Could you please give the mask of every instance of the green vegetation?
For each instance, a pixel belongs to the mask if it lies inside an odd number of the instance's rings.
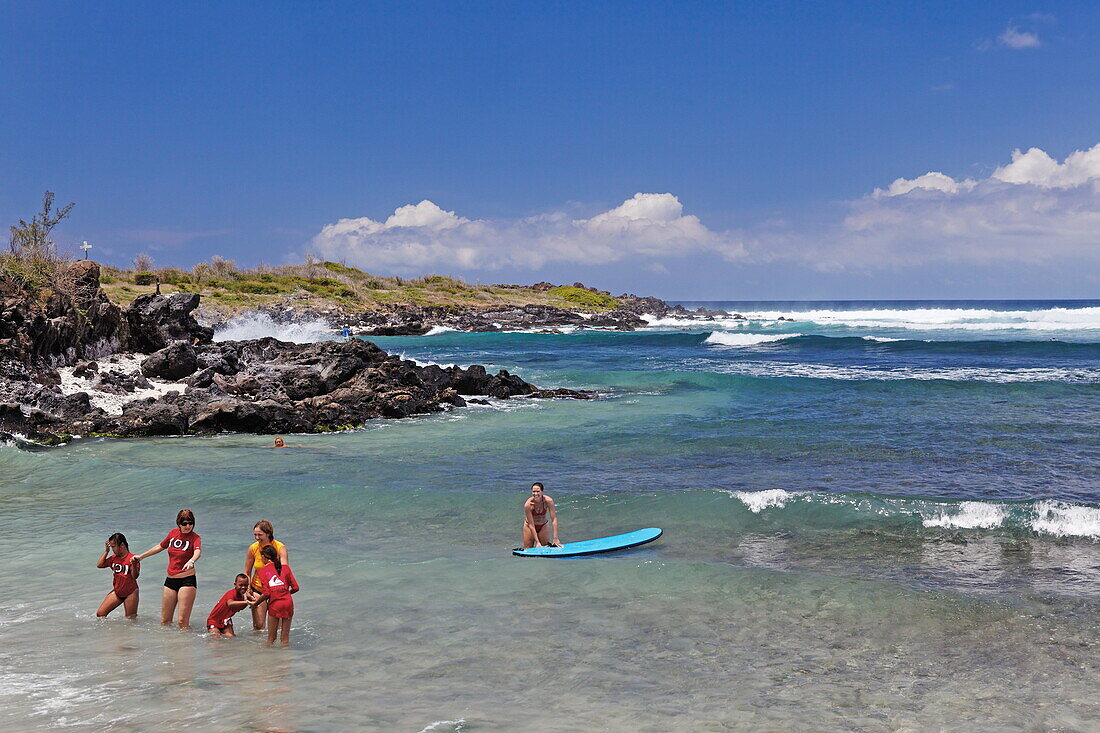
[[[619,301],[611,296],[572,286],[560,286],[549,289],[548,293],[574,305],[596,310],[610,310],[619,307]]]
[[[21,287],[36,292],[47,290],[70,297],[74,294],[75,284],[70,272],[71,258],[59,254],[51,237],[52,230],[69,215],[75,204],[70,203],[58,209],[53,209],[54,193],[46,191],[43,197],[42,210],[28,222],[24,220],[9,227],[10,233],[9,248],[7,252],[0,252],[0,278],[8,279]]]
[[[131,269],[101,266],[101,284],[112,299],[125,306],[143,292],[151,292],[158,284],[162,292],[196,292],[203,295],[205,306],[223,310],[227,315],[276,302],[289,302],[302,307],[336,306],[349,311],[382,310],[400,304],[454,308],[484,308],[532,304],[540,304],[593,312],[618,308],[619,302],[608,295],[572,286],[543,289],[519,286],[471,284],[451,276],[433,274],[413,279],[377,276],[337,262],[309,260],[306,264],[273,267],[263,265],[250,269],[239,269],[233,261],[215,256],[211,261],[197,264],[189,271],[176,268],[155,268],[148,256],[140,255]]]

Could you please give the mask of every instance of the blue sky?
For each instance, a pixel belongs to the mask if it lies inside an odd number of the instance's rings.
[[[310,251],[378,272],[455,274],[483,282],[570,281],[682,299],[786,298],[1095,297],[1100,290],[1100,147],[1100,5],[1093,3],[422,3],[108,4],[35,2],[3,5],[0,29],[0,222],[33,214],[44,188],[78,205],[57,238],[63,245],[91,239],[99,259],[123,265],[145,250],[161,265],[190,265],[218,253],[244,264],[297,262]]]

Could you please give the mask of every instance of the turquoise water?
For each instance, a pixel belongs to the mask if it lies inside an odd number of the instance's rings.
[[[648,332],[555,334],[442,334],[377,342],[420,361],[494,364],[541,384],[599,390],[598,401],[502,402],[324,436],[289,436],[293,448],[271,451],[268,438],[245,436],[118,441],[84,440],[47,452],[0,447],[0,675],[0,729],[58,728],[130,730],[188,725],[207,730],[706,730],[1089,729],[1100,714],[1095,697],[1100,638],[1100,449],[1096,441],[1100,386],[1100,303],[723,304],[751,318],[703,324],[658,321]],[[140,550],[161,539],[181,507],[194,509],[205,546],[193,623],[198,626],[241,567],[255,520],[272,519],[300,583],[291,649],[266,649],[250,631],[230,641],[158,626],[162,554],[145,563],[139,620],[94,618],[111,576],[93,567],[106,535],[122,530]],[[666,535],[653,544],[611,556],[552,561],[513,558],[528,485],[541,479],[558,504],[564,542],[659,525]]]

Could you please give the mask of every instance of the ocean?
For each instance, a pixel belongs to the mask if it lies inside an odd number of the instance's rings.
[[[0,729],[290,731],[1096,730],[1100,708],[1100,301],[686,302],[728,312],[716,321],[658,319],[636,332],[463,333],[439,329],[427,336],[371,339],[383,348],[423,363],[486,364],[541,385],[597,390],[596,401],[504,401],[400,421],[378,421],[342,434],[286,436],[289,449],[267,449],[271,437],[242,435],[131,440],[81,440],[50,450],[0,449]],[[191,634],[158,625],[164,554],[144,562],[139,619],[94,617],[111,577],[94,566],[107,535],[121,530],[138,552],[163,539],[180,508],[193,509],[204,547]],[[237,639],[208,639],[199,631],[207,613],[241,570],[255,521],[271,519],[300,584],[290,649],[266,648],[239,613]],[[606,556],[560,560],[515,558],[525,500],[535,480],[556,500],[564,542],[659,525],[666,533],[654,544]],[[316,323],[285,328],[260,318],[235,322],[231,336],[328,337]]]

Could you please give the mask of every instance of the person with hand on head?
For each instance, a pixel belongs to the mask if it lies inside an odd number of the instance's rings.
[[[290,624],[294,614],[294,604],[291,595],[299,591],[299,586],[289,566],[282,564],[275,548],[271,544],[263,547],[261,554],[268,563],[259,571],[262,589],[261,599],[268,602],[268,638],[267,645],[272,646],[281,630],[281,642],[283,646],[289,645]]]
[[[105,543],[105,549],[97,563],[96,568],[110,568],[113,572],[113,588],[104,599],[97,611],[97,617],[105,617],[118,606],[123,605],[126,618],[136,619],[139,599],[137,579],[140,573],[140,560],[129,550],[127,541],[123,533],[113,533]]]
[[[535,482],[531,488],[531,497],[527,499],[524,505],[524,521],[522,530],[523,548],[539,547],[546,545],[561,546],[558,536],[558,524],[554,502],[550,497],[544,494],[544,488],[542,482]],[[550,528],[552,526],[552,539]]]
[[[260,520],[254,526],[253,532],[255,540],[246,551],[244,573],[251,578],[250,595],[262,595],[262,590],[259,572],[267,563],[261,552],[264,547],[273,546],[277,552],[281,564],[288,564],[288,552],[286,546],[281,542],[274,539],[274,529],[272,523],[267,520]],[[252,604],[253,629],[260,630],[265,627],[268,608],[268,601]]]
[[[188,509],[183,509],[177,514],[176,527],[160,543],[135,557],[139,561],[167,549],[170,556],[162,594],[162,625],[170,625],[178,605],[179,612],[178,623],[180,629],[190,629],[190,615],[194,604],[197,588],[195,564],[201,555],[201,537],[194,531],[195,521],[194,514]]]
[[[236,576],[234,586],[224,594],[209,614],[207,621],[207,628],[212,636],[235,637],[232,620],[232,616],[245,607],[253,604],[245,597],[250,583],[247,575],[241,573]]]

